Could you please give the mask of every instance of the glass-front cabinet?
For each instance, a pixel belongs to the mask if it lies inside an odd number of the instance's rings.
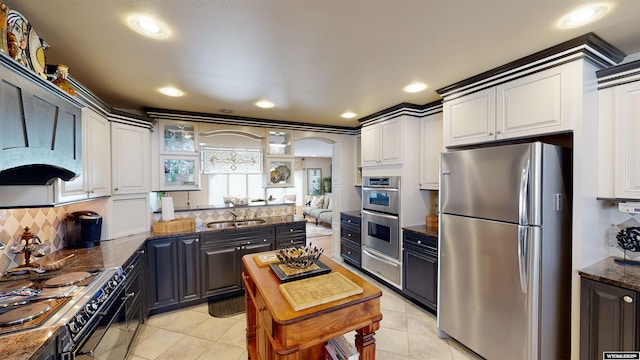
[[[162,155],[160,157],[161,166],[160,185],[160,191],[193,190],[198,190],[200,187],[199,181],[200,177],[200,161],[198,156]]]
[[[266,150],[268,156],[282,156],[291,157],[294,155],[293,148],[293,135],[291,131],[281,130],[268,130],[267,138],[268,142]]]
[[[172,121],[166,120],[160,120],[159,143],[159,149],[161,154],[187,154],[198,155],[198,131],[196,123]]]
[[[200,158],[198,138],[198,123],[167,120],[159,120],[158,140],[159,164],[159,191],[200,190]]]
[[[268,187],[287,187],[294,186],[293,165],[293,159],[273,158],[267,158],[266,165],[267,174],[266,175],[267,180],[266,182]]]

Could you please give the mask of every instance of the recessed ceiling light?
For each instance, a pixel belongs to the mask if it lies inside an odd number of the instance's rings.
[[[348,119],[353,118],[357,116],[354,112],[348,111],[341,114],[341,117],[346,118]]]
[[[128,25],[137,32],[143,35],[154,38],[159,39],[164,39],[169,37],[169,32],[168,27],[158,20],[150,16],[146,15],[135,14],[128,17],[127,22]]]
[[[165,95],[173,97],[177,97],[185,95],[184,94],[184,92],[176,88],[172,87],[162,87],[164,88],[160,88],[159,91],[160,92]]]
[[[427,87],[427,85],[423,83],[417,82],[415,82],[408,85],[403,88],[404,91],[410,93],[416,93],[425,90]]]
[[[573,28],[581,26],[594,21],[600,18],[606,14],[610,9],[612,5],[601,3],[599,4],[593,4],[583,7],[577,9],[571,12],[562,18],[559,22],[559,27],[564,28]]]
[[[257,102],[256,101],[255,105],[262,108],[270,108],[274,107],[274,103],[271,102],[267,100],[261,100]]]

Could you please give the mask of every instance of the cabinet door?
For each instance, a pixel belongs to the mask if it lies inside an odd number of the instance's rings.
[[[232,242],[218,245],[205,247],[201,249],[202,278],[203,295],[204,297],[224,294],[242,290],[241,277],[240,275],[242,266],[239,254],[241,245],[237,242]]]
[[[615,87],[615,183],[615,198],[640,199],[640,81],[639,81]]]
[[[397,118],[389,120],[380,123],[379,138],[380,164],[382,165],[401,164],[403,157],[403,128],[402,130],[403,122],[401,118]]]
[[[148,129],[133,126],[124,124],[111,123],[112,149],[112,183],[114,195],[138,193],[145,193],[150,191],[150,133]]]
[[[435,190],[439,190],[439,168],[440,154],[443,149],[442,143],[443,134],[442,123],[443,125],[442,112],[425,117],[420,120],[420,189]]]
[[[106,196],[111,195],[111,152],[110,123],[107,119],[94,111],[89,109],[83,109],[83,120],[87,118],[86,127],[86,132],[83,131],[86,142],[82,144],[88,157],[85,162],[86,176],[86,189],[90,198]]]
[[[379,134],[380,130],[379,125],[375,124],[362,127],[361,132],[361,158],[362,166],[372,166],[379,165]]]
[[[111,187],[110,134],[110,125],[107,119],[89,108],[82,108],[82,124],[83,170],[81,174],[71,181],[56,180],[56,201],[61,203],[65,202],[82,200],[110,195]]]
[[[154,309],[169,305],[176,304],[179,302],[178,273],[177,245],[176,238],[170,238],[156,239],[148,242],[147,247],[148,274],[149,286],[149,308]]]
[[[403,290],[406,294],[432,309],[437,310],[437,257],[425,254],[415,251],[408,251],[406,248],[403,252],[403,266],[404,270],[403,283]]]
[[[180,302],[200,299],[200,288],[201,284],[200,275],[201,271],[200,266],[200,257],[199,236],[186,236],[178,238],[178,242],[179,256],[178,260],[179,276],[179,296]]]
[[[444,146],[446,147],[491,141],[495,139],[495,87],[484,90],[467,95],[459,98],[444,102],[443,107]]]
[[[576,83],[573,71],[576,64],[570,63],[514,80],[497,86],[496,131],[496,140],[571,130],[571,115],[574,93],[572,85]]]
[[[637,327],[637,304],[638,297],[636,292],[622,288],[582,278],[581,282],[580,331],[580,359],[585,360],[602,360],[604,351],[629,351],[638,349],[636,345]]]
[[[149,208],[149,193],[144,194],[135,194],[114,196],[111,198],[112,206],[112,219],[110,226],[106,227],[108,234],[102,238],[108,239],[137,234],[150,231],[151,225],[151,214]]]
[[[163,154],[188,154],[197,155],[199,150],[198,131],[198,124],[193,122],[165,120],[159,120],[159,152]]]

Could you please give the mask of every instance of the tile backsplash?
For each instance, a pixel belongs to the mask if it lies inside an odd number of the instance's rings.
[[[62,206],[51,208],[36,208],[18,209],[0,210],[0,241],[6,245],[5,249],[0,252],[0,273],[4,273],[8,269],[16,266],[24,262],[24,254],[15,254],[10,251],[11,245],[16,244],[20,242],[20,237],[26,227],[30,227],[30,232],[36,235],[43,241],[49,240],[52,245],[52,251],[58,250],[64,246],[63,237],[63,222],[68,210],[68,206]]]

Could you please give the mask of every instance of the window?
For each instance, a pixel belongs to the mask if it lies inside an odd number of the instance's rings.
[[[206,147],[202,149],[202,168],[204,174],[209,174],[209,204],[246,204],[252,200],[263,200],[265,195],[264,189],[262,167],[263,151],[259,149],[250,149]]]
[[[265,195],[264,191],[262,174],[209,174],[209,204],[226,204],[230,202],[236,205],[249,203],[252,200],[263,200]]]

